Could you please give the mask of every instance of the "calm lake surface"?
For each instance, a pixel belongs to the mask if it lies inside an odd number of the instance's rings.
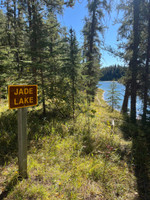
[[[122,106],[125,90],[125,86],[121,84],[116,81],[115,82],[117,87],[116,90],[119,94],[120,93],[119,97],[120,99],[118,107],[119,105],[119,108],[118,110],[120,111]],[[112,82],[113,81],[100,81],[98,87],[103,90],[104,90],[104,100],[107,101],[108,95],[107,97],[108,93],[108,90],[110,90],[110,86]],[[142,114],[142,102],[138,96],[137,99],[137,116],[139,116],[139,114]],[[128,108],[130,111],[130,100],[129,98],[129,103]]]

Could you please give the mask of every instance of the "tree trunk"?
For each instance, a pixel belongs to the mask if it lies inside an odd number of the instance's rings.
[[[41,76],[42,90],[42,97],[43,111],[43,116],[47,115],[46,114],[46,110],[45,97],[44,84],[43,70],[42,66],[41,69]]]
[[[149,76],[148,78],[149,74],[149,69],[150,53],[150,1],[149,4],[149,14],[148,18],[149,16],[148,23],[148,38],[147,51],[146,66],[145,65],[144,79],[145,83],[144,81],[144,94],[143,109],[143,113],[142,118],[143,126],[146,122],[147,109],[148,97],[148,82],[149,82],[148,80]]]
[[[29,24],[30,40],[30,47],[31,51],[32,63],[32,68],[33,78],[34,76],[33,81],[35,85],[37,83],[36,76],[36,66],[35,68],[36,59],[37,43],[37,38],[36,23],[36,13],[35,0],[28,0],[28,18]]]
[[[137,82],[136,84],[137,76],[137,69],[138,65],[137,61],[138,55],[139,37],[139,18],[140,4],[140,0],[134,0],[133,3],[134,15],[133,32],[133,55],[131,61],[131,71],[132,75],[131,86],[131,121],[134,123],[136,123],[136,102],[137,86]]]
[[[37,74],[36,69],[36,64],[37,60],[36,56],[37,48],[37,33],[38,35],[37,30],[37,26],[36,28],[37,22],[37,9],[35,4],[36,4],[35,0],[32,0],[32,12],[33,16],[32,31],[33,31],[32,34],[32,47],[31,45],[32,53],[32,60],[33,64],[32,69],[34,80],[35,85],[37,83],[36,72]]]
[[[72,115],[73,119],[73,123],[75,119],[75,71],[74,66],[75,68],[74,57],[74,51],[73,53],[74,49],[74,45],[73,41],[74,39],[74,35],[72,34],[74,34],[72,29],[70,29],[71,39],[70,50],[71,48],[70,54],[72,69],[71,73],[72,87],[72,92],[71,90],[72,96],[72,113],[73,117]]]
[[[20,71],[19,62],[19,48],[18,41],[17,26],[18,26],[17,21],[16,10],[17,12],[16,3],[17,3],[16,0],[13,0],[13,5],[14,3],[13,7],[14,5],[14,29],[15,39],[15,43],[16,53],[15,53],[17,65],[17,71],[20,72]],[[19,72],[19,76],[18,76],[19,78],[20,74]]]
[[[10,21],[11,23],[10,14],[10,2],[7,0],[6,5],[7,15],[6,13],[7,19],[6,26],[7,28],[6,29],[8,41],[9,46],[11,47],[12,44],[10,30]]]
[[[128,102],[130,94],[130,85],[129,80],[126,85],[125,93],[122,107],[121,112],[124,114],[126,114],[128,109]]]
[[[88,76],[90,77],[89,79],[88,88],[88,92],[87,90],[89,100],[88,100],[89,102],[94,101],[95,91],[96,90],[92,87],[94,86],[93,83],[93,74],[94,76],[93,69],[93,54],[92,56],[93,52],[94,38],[95,27],[96,11],[96,0],[94,0],[93,11],[92,16],[92,20],[90,32],[89,50],[88,57],[89,64],[88,65]]]

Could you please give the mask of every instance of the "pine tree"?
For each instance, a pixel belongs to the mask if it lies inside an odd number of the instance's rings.
[[[98,34],[102,32],[103,28],[102,20],[103,14],[103,10],[101,9],[109,10],[109,6],[107,1],[106,0],[102,1],[98,0],[89,0],[88,2],[88,6],[89,18],[87,18],[85,19],[85,23],[83,31],[84,39],[84,53],[86,65],[85,71],[85,75],[87,75],[87,91],[88,101],[94,100],[95,92],[96,94],[97,85],[99,80],[100,72],[100,59],[101,55],[99,52],[100,39]]]
[[[138,93],[138,89],[137,80],[139,77],[139,71],[141,63],[140,56],[141,58],[141,53],[139,50],[139,48],[141,44],[141,16],[141,5],[142,5],[140,0],[135,0],[131,1],[127,1],[125,2],[121,1],[121,3],[118,8],[124,11],[124,17],[122,23],[122,24],[119,30],[119,36],[120,34],[121,38],[126,38],[127,42],[120,45],[124,48],[125,48],[125,53],[124,58],[128,63],[129,67],[129,71],[131,75],[130,77],[129,75],[126,81],[126,89],[125,102],[127,102],[127,100],[129,96],[128,94],[132,94],[131,95],[131,103],[130,116],[133,123],[137,122],[136,121],[136,98]],[[127,109],[125,107],[124,107],[125,112]],[[129,89],[130,87],[131,92],[132,93],[130,93]],[[126,103],[125,105],[123,106],[127,105]]]
[[[120,93],[116,90],[117,86],[116,83],[113,81],[110,86],[110,90],[108,90],[108,96],[107,94],[108,97],[107,98],[109,103],[110,103],[112,109],[112,113],[116,107],[118,110],[119,106],[118,107],[119,103],[120,97],[119,99]]]
[[[59,64],[60,58],[59,53],[59,49],[61,41],[59,34],[60,30],[60,26],[57,20],[56,15],[52,12],[50,13],[49,13],[46,21],[46,25],[44,33],[44,38],[46,36],[44,44],[45,44],[42,57],[44,58],[41,70],[42,73],[41,74],[42,82],[44,82],[42,88],[43,98],[43,109],[44,107],[44,100],[55,99],[57,95],[58,93],[59,95],[58,86],[58,81],[60,66],[60,62]]]
[[[5,42],[5,48],[6,46],[9,50],[9,54],[8,56],[9,58],[11,54],[12,63],[11,63],[9,68],[9,72],[8,77],[9,75],[9,81],[12,85],[12,83],[17,83],[19,77],[20,80],[21,78],[20,76],[23,70],[23,61],[25,58],[25,46],[24,39],[25,41],[24,32],[24,27],[25,29],[23,15],[23,10],[21,6],[20,1],[16,0],[8,0],[4,2],[5,10],[6,10],[5,17],[6,15],[5,28],[5,35],[6,33]]]
[[[0,28],[1,26],[0,33],[0,89],[1,87],[0,92],[0,100],[1,98],[1,94],[6,81],[5,79],[6,71],[6,64],[7,66],[6,61],[7,57],[6,56],[7,50],[6,52],[5,43],[6,38],[5,33],[5,27],[6,19],[2,11],[0,9]]]
[[[136,121],[136,106],[137,88],[137,80],[138,62],[138,51],[140,39],[139,27],[140,9],[140,0],[134,0],[133,3],[134,16],[133,27],[133,53],[131,61],[131,71],[132,75],[131,84],[131,119],[134,124]]]
[[[67,102],[70,108],[72,118],[75,120],[75,112],[79,106],[79,104],[81,100],[80,92],[82,91],[83,76],[81,75],[82,71],[81,59],[80,54],[81,54],[79,50],[78,45],[75,34],[75,32],[72,28],[69,30],[68,45],[68,54],[64,63],[63,71],[62,72],[64,77],[64,81],[66,81],[67,85],[66,93],[68,100],[68,102]],[[68,96],[67,94],[68,91]]]
[[[147,115],[148,101],[148,96],[149,82],[150,84],[149,78],[150,70],[149,70],[150,54],[150,1],[148,1],[148,9],[147,22],[148,20],[147,27],[147,33],[146,48],[146,63],[144,71],[143,79],[144,81],[144,85],[143,100],[143,114],[142,116],[143,126],[146,122]]]
[[[125,86],[125,93],[123,102],[122,109],[121,108],[122,113],[127,114],[128,108],[128,104],[129,98],[131,94],[131,78],[132,80],[131,73],[131,62],[132,56],[133,50],[132,52],[133,36],[133,6],[132,1],[127,1],[129,0],[124,1],[120,0],[122,1],[117,6],[118,11],[120,11],[120,9],[123,13],[123,16],[121,20],[118,21],[121,22],[121,25],[119,29],[118,30],[118,40],[120,40],[121,41],[118,46],[120,50],[119,55],[122,59],[123,58],[126,63],[127,67],[128,65],[127,71],[125,75],[123,83]]]

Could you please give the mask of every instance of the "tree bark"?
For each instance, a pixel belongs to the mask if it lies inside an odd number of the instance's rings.
[[[42,97],[43,111],[43,116],[47,115],[46,114],[46,110],[45,97],[44,84],[43,70],[41,66],[41,76],[42,90]]]
[[[138,55],[139,39],[139,18],[140,4],[140,0],[134,0],[133,3],[134,14],[133,31],[133,55],[131,61],[131,71],[132,75],[131,86],[131,113],[130,118],[131,116],[131,121],[134,123],[136,123],[136,103],[137,87],[137,82],[136,84],[137,78],[137,73],[138,61],[137,63]]]
[[[17,4],[16,0],[13,0],[13,5],[14,3],[13,7],[14,5],[14,29],[15,39],[15,43],[16,53],[15,53],[17,65],[17,71],[20,72],[20,71],[19,60],[20,62],[19,55],[19,46],[18,41],[17,26],[18,26],[17,21],[17,15],[16,17],[17,8],[16,4]],[[19,72],[18,78],[20,75],[20,74]]]
[[[149,76],[148,78],[149,74],[149,69],[150,53],[150,2],[149,0],[148,10],[149,8],[148,25],[148,39],[147,50],[147,54],[146,63],[144,75],[144,98],[143,105],[143,109],[142,122],[144,126],[146,122],[147,111],[148,95],[148,82],[149,82],[148,80]]]
[[[125,93],[123,103],[121,111],[123,114],[126,114],[128,110],[128,102],[130,94],[130,85],[129,81],[127,82],[125,88],[126,86]]]
[[[96,90],[92,87],[94,86],[93,83],[93,74],[94,76],[93,69],[93,54],[92,56],[93,52],[94,38],[95,27],[96,11],[96,0],[94,0],[93,6],[92,19],[91,27],[90,32],[89,51],[87,57],[88,55],[88,62],[89,60],[88,69],[88,75],[90,78],[89,77],[88,90],[87,92],[89,94],[87,95],[89,100],[88,99],[90,105],[91,100],[94,101],[95,91]]]

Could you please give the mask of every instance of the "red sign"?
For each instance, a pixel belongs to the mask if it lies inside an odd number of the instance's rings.
[[[38,101],[36,100],[38,99],[37,96],[37,85],[9,85],[8,88],[9,104],[9,109],[21,108],[26,107],[33,106],[37,105]]]

